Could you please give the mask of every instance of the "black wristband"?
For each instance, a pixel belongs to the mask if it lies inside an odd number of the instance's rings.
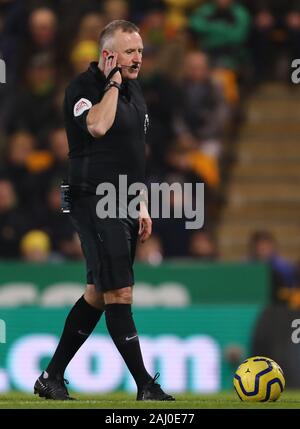
[[[121,74],[121,68],[117,66],[113,68],[108,75],[106,79],[107,82],[111,81],[110,80],[116,72],[120,72]]]
[[[110,80],[106,85],[104,89],[105,92],[111,88],[111,87],[115,87],[119,89],[120,91],[121,89],[121,84],[118,83],[112,80]]]

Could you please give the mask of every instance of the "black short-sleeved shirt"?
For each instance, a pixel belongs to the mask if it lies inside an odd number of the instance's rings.
[[[106,79],[104,75],[100,70],[97,63],[93,62],[87,70],[74,79],[66,89],[64,104],[65,125],[69,144],[69,181],[74,189],[95,193],[98,184],[105,182],[113,183],[117,188],[119,175],[127,174],[128,185],[135,182],[144,182],[145,172],[145,136],[148,125],[148,116],[145,102],[139,84],[136,80],[129,80],[122,83],[122,88],[119,94],[116,115],[113,125],[102,138],[94,138],[87,129],[86,119],[89,109],[94,105],[100,102],[104,94]]]

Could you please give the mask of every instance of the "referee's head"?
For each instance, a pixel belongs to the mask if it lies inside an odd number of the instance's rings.
[[[136,79],[140,69],[142,61],[143,43],[139,32],[139,28],[134,24],[128,21],[122,20],[114,20],[105,27],[101,32],[99,41],[100,43],[100,54],[99,65],[100,69],[103,69],[106,58],[113,52],[117,54],[117,63],[122,66],[122,77],[125,79]]]

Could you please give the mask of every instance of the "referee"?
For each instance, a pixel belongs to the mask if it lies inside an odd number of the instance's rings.
[[[143,44],[138,29],[133,23],[117,19],[106,26],[100,36],[100,63],[91,63],[88,70],[76,77],[66,89],[64,104],[64,113],[69,145],[69,178],[71,201],[70,217],[79,235],[86,262],[87,274],[87,285],[84,295],[77,301],[67,317],[59,344],[47,368],[35,382],[34,392],[41,397],[57,400],[71,400],[65,384],[64,373],[70,361],[94,329],[104,311],[108,332],[137,384],[137,400],[159,400],[164,401],[175,400],[172,396],[164,393],[157,381],[159,373],[153,377],[149,375],[144,365],[137,332],[131,311],[132,297],[132,287],[134,283],[133,264],[136,244],[138,237],[142,242],[148,239],[151,233],[152,224],[145,201],[140,202],[138,218],[130,217],[127,208],[121,201],[117,201],[117,217],[97,217],[96,208],[99,198],[96,194],[96,187],[102,183],[112,183],[118,191],[119,175],[126,175],[128,187],[131,183],[144,182],[145,168],[145,135],[148,124],[148,117],[146,107],[140,87],[136,80],[142,63]]]

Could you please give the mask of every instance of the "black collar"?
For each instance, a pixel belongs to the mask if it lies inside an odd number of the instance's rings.
[[[98,63],[96,62],[91,62],[88,70],[92,73],[99,82],[104,83],[106,79],[105,76],[98,66]]]

